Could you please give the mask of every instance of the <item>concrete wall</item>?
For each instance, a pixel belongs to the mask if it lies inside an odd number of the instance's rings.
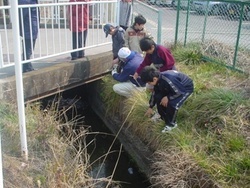
[[[123,111],[123,106],[121,103],[121,107],[119,112],[118,110],[114,117],[112,114],[108,114],[105,108],[105,104],[103,102],[101,98],[101,81],[97,81],[95,82],[94,82],[89,85],[90,87],[89,92],[92,93],[88,96],[90,97],[89,101],[91,101],[91,106],[92,108],[95,112],[102,120],[105,124],[111,131],[114,135],[117,135],[118,139],[123,145],[125,149],[130,155],[136,163],[141,171],[142,172],[149,178],[151,176],[152,172],[151,165],[151,161],[153,153],[146,144],[141,141],[138,137],[138,135],[135,135],[126,124],[123,128],[122,125],[124,120],[120,115]]]
[[[47,67],[34,71],[23,74],[24,96],[26,102],[31,101],[61,92],[90,82],[94,80],[102,78],[102,76],[108,73],[112,65],[112,52],[106,52],[102,53],[73,61],[72,61],[50,65],[49,62]],[[9,100],[16,100],[16,83],[15,76],[11,76],[0,80],[0,99]]]

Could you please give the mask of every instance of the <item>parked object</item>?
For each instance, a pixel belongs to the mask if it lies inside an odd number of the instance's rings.
[[[183,10],[187,9],[189,0],[181,0],[180,3],[180,9],[184,9]],[[178,0],[172,0],[172,7],[177,8],[178,4]],[[193,1],[194,0],[190,0],[190,5],[192,5]]]
[[[239,18],[241,14],[241,4],[231,3],[227,5],[227,16],[229,16],[229,18]],[[243,20],[250,20],[250,5],[245,5],[243,8],[243,14],[242,16]]]
[[[195,11],[199,13],[200,14],[205,14],[207,11],[208,15],[223,15],[221,14],[225,13],[226,9],[226,3],[214,1],[193,1],[192,6],[194,10]]]

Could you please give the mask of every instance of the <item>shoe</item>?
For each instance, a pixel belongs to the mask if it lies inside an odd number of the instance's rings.
[[[177,123],[173,123],[175,124],[167,125],[166,125],[162,131],[162,133],[169,132],[175,128],[177,127]]]
[[[72,57],[71,60],[75,60],[79,58],[76,57]]]
[[[150,121],[153,121],[155,123],[160,121],[161,119],[161,118],[160,114],[156,112],[150,119],[152,120]]]
[[[24,73],[36,70],[33,68],[27,68],[29,69],[24,69],[23,72]]]

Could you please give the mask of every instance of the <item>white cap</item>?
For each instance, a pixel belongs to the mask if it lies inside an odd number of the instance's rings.
[[[123,47],[119,50],[118,55],[119,57],[124,59],[128,57],[131,53],[132,52],[128,49],[130,48],[124,47]]]

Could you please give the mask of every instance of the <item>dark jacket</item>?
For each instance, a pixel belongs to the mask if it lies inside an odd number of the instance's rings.
[[[142,63],[139,67],[136,72],[139,73],[144,67],[152,64],[153,63],[156,68],[161,72],[168,70],[170,70],[174,69],[175,62],[174,58],[169,49],[164,47],[165,46],[157,45],[156,45],[155,49],[153,53],[154,54],[146,54],[146,55],[143,62]]]
[[[112,50],[114,58],[114,59],[118,57],[118,52],[120,49],[120,48],[124,47],[125,42],[124,37],[125,32],[123,28],[119,26],[118,25],[115,29],[115,32],[113,36],[112,34]]]
[[[127,59],[128,61],[122,64],[121,67],[122,69],[120,73],[117,73],[113,74],[113,78],[118,81],[121,82],[125,82],[130,81],[134,84],[139,87],[141,86],[145,86],[145,82],[144,84],[139,77],[137,80],[137,82],[134,80],[132,76],[133,76],[136,70],[140,64],[143,60],[143,58],[139,53],[132,51],[129,57]]]
[[[37,7],[32,7],[30,8],[20,8],[19,11],[19,18],[20,32],[20,36],[24,37],[26,39],[37,39],[39,26],[40,15],[39,8]],[[38,1],[36,0],[18,0],[18,4],[20,5],[29,4],[38,4]]]
[[[190,78],[186,75],[180,72],[173,70],[170,70],[162,72],[161,71],[158,82],[154,87],[154,91],[152,95],[150,103],[150,107],[152,107],[164,97],[167,96],[169,100],[169,105],[177,109],[181,106],[187,97],[185,96],[188,96],[193,92],[194,88],[192,79]]]

